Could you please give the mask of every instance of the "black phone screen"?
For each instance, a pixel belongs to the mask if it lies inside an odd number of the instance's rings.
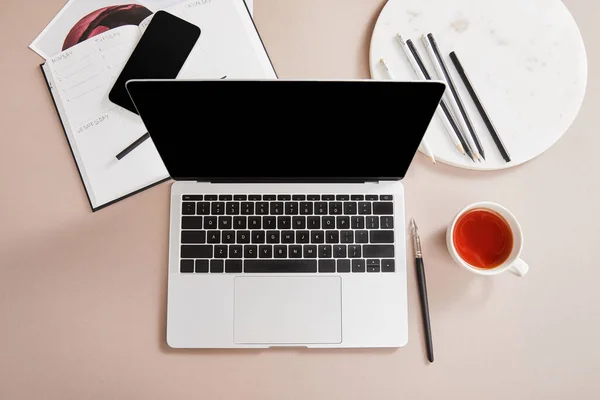
[[[138,113],[127,91],[126,86],[127,81],[131,79],[175,79],[200,36],[200,28],[186,21],[164,11],[158,11],[154,15],[112,88],[108,96],[110,101],[136,114]]]

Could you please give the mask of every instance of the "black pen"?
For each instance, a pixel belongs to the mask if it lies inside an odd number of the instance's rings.
[[[433,362],[434,359],[431,330],[426,282],[423,259],[422,256],[420,238],[418,234],[418,229],[414,219],[411,219],[411,227],[413,238],[413,242],[417,275],[419,287],[421,306],[422,315],[424,327],[424,332],[426,337],[427,355],[429,362]]]
[[[457,112],[459,112],[462,117],[468,131],[476,148],[477,149],[472,149],[475,153],[477,150],[476,158],[479,154],[485,161],[485,153],[475,129],[464,106],[460,95],[456,87],[438,47],[438,46],[433,36],[430,32],[427,36],[423,36],[423,42],[429,55],[441,78],[445,80],[452,94],[452,98],[458,109]]]
[[[511,162],[510,156],[502,140],[496,130],[485,108],[475,90],[466,72],[454,51],[451,51],[450,57],[456,69],[480,114],[487,128],[504,160],[507,162]]]

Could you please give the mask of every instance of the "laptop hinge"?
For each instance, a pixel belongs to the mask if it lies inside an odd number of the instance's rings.
[[[309,184],[332,183],[379,183],[378,180],[350,179],[330,179],[332,180],[324,179],[320,180],[310,179],[296,179],[292,180],[288,179],[253,179],[249,180],[241,179],[215,179],[217,180],[201,181],[197,182],[206,182],[214,184],[261,184],[270,183],[293,184]]]

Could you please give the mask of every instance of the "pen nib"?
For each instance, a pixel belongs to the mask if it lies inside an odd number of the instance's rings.
[[[413,235],[416,235],[418,230],[418,228],[415,222],[414,218],[411,218],[411,224],[410,224]]]

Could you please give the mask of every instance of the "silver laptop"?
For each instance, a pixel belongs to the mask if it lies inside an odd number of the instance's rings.
[[[172,179],[168,273],[167,344],[174,348],[261,348],[277,346],[296,346],[322,348],[377,347],[402,347],[408,342],[404,191],[401,183],[445,89],[440,82],[339,81],[272,80],[268,81],[223,80],[194,81],[129,80],[127,88]]]

